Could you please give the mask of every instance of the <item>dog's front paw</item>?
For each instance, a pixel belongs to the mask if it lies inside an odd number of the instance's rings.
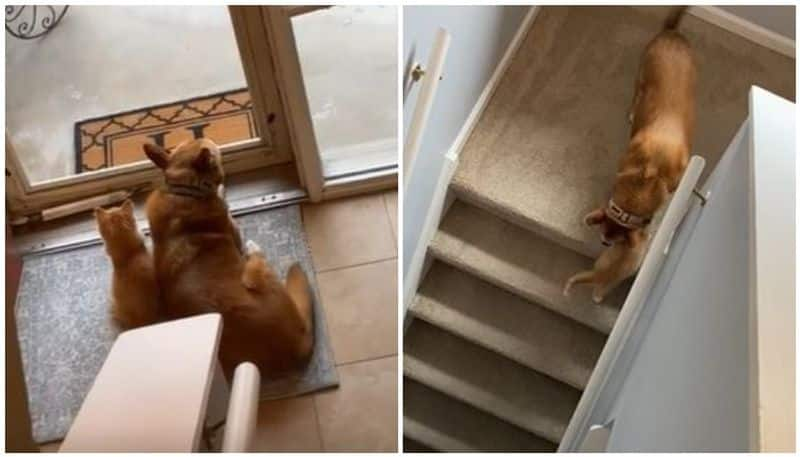
[[[592,299],[596,304],[600,304],[603,300],[604,298],[605,297],[597,293],[595,293],[592,295]]]
[[[569,297],[571,288],[572,286],[572,281],[567,281],[564,286],[562,290],[562,295],[565,297]]]
[[[261,247],[255,242],[251,240],[247,240],[245,247],[245,249],[246,255],[251,256],[249,255],[263,254],[263,251]]]

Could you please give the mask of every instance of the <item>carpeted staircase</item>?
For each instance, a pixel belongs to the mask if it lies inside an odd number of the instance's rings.
[[[614,7],[543,7],[539,13],[463,150],[449,190],[456,196],[428,249],[433,261],[408,312],[413,319],[404,336],[404,442],[406,450],[487,451],[555,451],[615,321],[630,283],[619,288],[600,305],[593,304],[587,289],[578,287],[568,299],[560,293],[566,277],[589,267],[600,248],[596,234],[581,224],[582,215],[605,201],[628,133],[626,118],[639,56],[646,43],[658,32],[668,10],[664,8]],[[794,100],[794,61],[688,15],[679,27],[695,48],[699,69],[696,153],[705,156],[710,171],[746,115],[748,89],[752,83]]]

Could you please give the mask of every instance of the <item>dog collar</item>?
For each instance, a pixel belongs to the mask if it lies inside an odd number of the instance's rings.
[[[613,199],[610,199],[608,205],[606,215],[618,224],[626,228],[635,229],[644,227],[650,222],[650,218],[645,218],[630,213],[624,210],[613,201]]]
[[[187,184],[166,183],[166,192],[177,195],[191,197],[201,199],[210,197],[217,194],[213,191],[205,187]]]

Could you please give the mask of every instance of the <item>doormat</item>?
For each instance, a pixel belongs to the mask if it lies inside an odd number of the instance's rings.
[[[25,257],[16,306],[16,319],[34,438],[37,444],[62,439],[66,434],[119,332],[111,322],[109,316],[111,266],[102,244],[51,254]],[[338,385],[338,377],[310,256],[301,219],[299,206],[295,205],[241,216],[236,219],[244,240],[251,239],[261,246],[274,269],[283,277],[292,263],[299,262],[309,278],[314,300],[315,348],[309,364],[303,371],[273,379],[261,378],[261,401],[300,395]]]
[[[219,144],[227,144],[259,137],[253,117],[252,103],[248,89],[244,88],[215,94],[118,113],[76,122],[75,130],[76,174],[146,160],[141,146],[146,143],[154,143],[166,147],[172,147],[186,140],[207,137]]]

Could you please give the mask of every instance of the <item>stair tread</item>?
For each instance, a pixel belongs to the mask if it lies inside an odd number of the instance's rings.
[[[596,234],[580,223],[583,215],[607,201],[618,162],[626,147],[629,134],[627,114],[633,95],[636,74],[642,51],[659,30],[671,8],[582,7],[542,7],[462,150],[452,187],[460,196],[572,249],[594,257],[602,248]],[[687,14],[682,20],[678,30],[688,38],[700,67],[696,105],[697,117],[693,150],[707,159],[706,176],[747,116],[749,86],[756,84],[789,99],[794,99],[794,60]]]
[[[559,442],[563,434],[580,397],[580,391],[535,371],[421,320],[415,320],[406,334],[404,352],[404,375],[425,384],[553,442]]]
[[[438,259],[556,312],[605,333],[610,333],[626,294],[629,282],[619,286],[600,304],[593,303],[589,287],[576,286],[569,297],[563,297],[562,290],[564,282],[575,273],[593,268],[593,261],[586,257],[467,203],[457,200],[447,212],[429,247],[430,252]]]
[[[556,445],[505,422],[492,415],[485,413],[422,384],[404,377],[403,383],[404,401],[404,434],[410,438],[431,448],[443,451],[555,451]]]
[[[403,440],[403,446],[402,450],[404,453],[415,452],[435,452],[435,450],[426,445],[404,435]]]
[[[410,308],[413,315],[553,378],[566,383],[578,389],[584,389],[605,342],[604,335],[575,321],[560,315],[445,264],[437,261],[431,268]]]

